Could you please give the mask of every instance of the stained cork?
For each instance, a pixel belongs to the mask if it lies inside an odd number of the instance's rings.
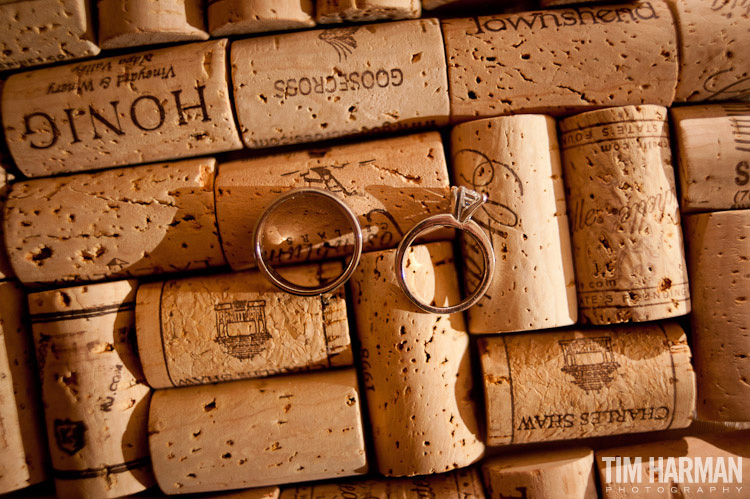
[[[212,157],[172,163],[150,165],[63,177],[30,180],[13,184],[5,212],[5,238],[11,264],[19,280],[25,283],[49,283],[96,280],[199,269],[226,264],[221,251],[215,219],[213,189],[215,161]]]
[[[4,219],[4,208],[11,185],[10,185],[14,178],[13,174],[8,172],[4,167],[2,153],[0,150],[0,222]],[[5,246],[2,242],[4,240],[3,229],[3,224],[0,223],[0,282],[13,277],[13,272],[7,257]],[[0,90],[1,92],[1,83]]]
[[[584,447],[573,447],[558,450],[515,453],[511,455],[493,458],[485,462],[482,467],[484,478],[490,497],[563,497],[589,499],[598,499],[595,480],[594,461],[594,450]]]
[[[610,6],[582,7],[446,20],[442,21],[447,56],[452,121],[465,121],[473,118],[522,113],[538,113],[558,115],[609,106],[649,103],[669,106],[673,100],[677,79],[677,45],[674,24],[667,5],[659,0]]]
[[[387,19],[394,20],[419,18],[421,14],[421,0],[316,0],[316,15],[318,23],[339,23],[349,21],[356,22],[373,21]]]
[[[221,165],[216,183],[217,216],[223,248],[230,265],[236,270],[249,268],[255,264],[251,250],[253,228],[262,213],[281,193],[296,187],[314,187],[324,189],[341,198],[356,214],[362,228],[365,251],[396,247],[405,232],[425,217],[450,210],[450,188],[446,162],[440,137],[437,131],[415,135],[270,156],[225,163]],[[266,260],[273,264],[313,261],[352,254],[351,236],[335,247],[336,229],[349,231],[349,226],[335,222],[339,209],[325,204],[319,225],[314,224],[311,217],[299,218],[300,203],[289,203],[288,225],[276,224],[276,228],[288,243],[288,248],[271,248]],[[432,238],[445,238],[447,231],[438,231],[428,236]]]
[[[17,283],[0,280],[0,401],[0,487],[0,493],[8,493],[43,481],[48,478],[48,461],[41,406],[39,395],[39,387],[31,337],[26,325],[26,295]]]
[[[24,1],[0,1],[0,46],[4,47],[0,55],[0,71],[23,67],[27,67],[93,56],[101,52],[94,34],[89,0],[28,0]]]
[[[245,145],[251,149],[317,141],[341,136],[445,125],[448,120],[448,90],[442,37],[437,19],[420,19],[400,22],[337,28],[251,38],[233,42],[231,50],[232,78],[238,122]]]
[[[691,215],[686,218],[686,235],[693,302],[692,325],[692,339],[698,388],[697,414],[701,419],[717,421],[750,421],[750,311],[750,210],[738,210]]]
[[[241,148],[229,98],[226,58],[227,40],[215,40],[77,63],[11,75],[6,82],[2,98],[2,120],[9,149],[19,169],[27,176],[41,176],[203,155]]]
[[[456,184],[488,195],[489,201],[472,217],[485,231],[492,241],[497,264],[491,285],[484,297],[468,311],[468,328],[471,333],[493,333],[566,326],[577,322],[577,308],[575,279],[556,126],[552,118],[540,115],[517,115],[476,121],[456,126],[451,133],[453,177]],[[471,237],[463,237],[465,287],[468,294],[480,283],[483,273],[483,256],[477,244]]]
[[[750,103],[725,103],[723,104],[674,107],[671,112],[677,145],[681,200],[680,205],[683,212],[710,211],[750,208],[750,131]]]
[[[478,433],[478,416],[472,394],[472,381],[469,351],[469,339],[462,314],[431,314],[422,312],[411,303],[397,283],[394,270],[395,250],[364,254],[351,280],[352,297],[361,347],[361,362],[379,473],[388,476],[410,476],[443,472],[468,466],[481,458],[485,447]],[[411,247],[406,258],[406,283],[426,302],[438,306],[446,306],[461,301],[452,247],[449,241]]]
[[[677,201],[666,108],[648,105],[606,109],[577,115],[560,122],[560,139],[565,177],[568,191],[568,208],[572,223],[573,248],[578,291],[579,313],[582,321],[597,324],[654,320],[683,315],[690,311],[689,287],[685,263],[679,209]]]
[[[205,26],[202,0],[161,0],[157,2],[150,0],[97,0],[97,5],[99,24],[99,43],[102,49],[109,49],[189,41],[206,40],[209,36]]]
[[[257,271],[199,277],[144,284],[139,288],[136,311],[139,354],[147,381],[154,389],[260,377],[287,372],[353,365],[353,359],[348,327],[344,287],[334,292],[312,297],[295,296],[280,290]],[[308,286],[316,286],[341,274],[342,266],[339,262],[293,268],[285,272],[285,277]]]
[[[152,390],[144,383],[134,344],[134,312],[137,281],[118,281],[35,293],[28,295],[29,310],[42,386],[42,396],[56,489],[58,497],[116,497],[136,493],[153,485],[147,442],[147,412]]]
[[[211,35],[215,37],[271,31],[281,31],[311,27],[315,25],[313,0],[209,0],[207,7],[208,24]]]
[[[677,323],[652,323],[647,324],[506,335],[479,338],[479,349],[483,375],[487,417],[487,444],[491,446],[532,442],[575,439],[599,436],[683,428],[690,424],[695,406],[695,378],[690,362],[690,352],[685,334]]]
[[[167,494],[225,490],[357,475],[367,472],[360,404],[355,369],[347,369],[310,374],[286,376],[156,391],[152,400],[149,419],[149,441],[155,474],[161,490]]]

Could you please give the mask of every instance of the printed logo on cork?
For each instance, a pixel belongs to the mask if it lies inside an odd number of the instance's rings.
[[[318,36],[318,38],[333,47],[337,54],[340,62],[347,59],[357,47],[357,42],[354,36],[359,29],[358,25],[353,27],[328,29],[321,32]]]
[[[587,392],[598,392],[604,387],[609,386],[614,379],[620,364],[614,361],[610,337],[598,337],[594,338],[582,338],[570,340],[562,340],[558,342],[562,349],[565,364],[561,371],[573,377],[572,383]]]
[[[216,316],[217,334],[214,340],[220,347],[224,353],[241,360],[252,359],[267,349],[267,344],[272,337],[268,332],[266,327],[265,306],[265,300],[237,300],[231,302],[219,303],[214,308]]]

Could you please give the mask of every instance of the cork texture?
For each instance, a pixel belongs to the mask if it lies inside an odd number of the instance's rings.
[[[88,0],[26,0],[22,1],[0,2],[0,45],[4,48],[0,55],[0,71],[93,56],[101,52],[95,40],[90,9]]]
[[[139,353],[147,381],[154,389],[268,376],[280,373],[352,365],[353,359],[347,319],[346,301],[343,287],[332,293],[310,297],[295,296],[278,289],[259,272],[237,273],[173,280],[142,285],[138,292],[136,318]],[[307,286],[316,286],[341,274],[341,263],[327,263],[296,268],[284,277]]]
[[[692,335],[698,390],[697,414],[699,418],[714,421],[750,421],[750,306],[747,302],[750,298],[750,210],[738,210],[691,215],[686,218],[686,236],[688,244],[688,259],[693,300]]]
[[[689,290],[670,144],[666,109],[661,106],[631,106],[594,111],[571,117],[560,122],[560,138],[564,171],[568,192],[568,208],[572,223],[572,234],[580,316],[583,321],[598,324],[654,320],[683,315],[690,312]]]
[[[473,397],[468,335],[462,314],[431,314],[422,312],[412,304],[397,284],[394,268],[395,250],[364,254],[351,280],[352,297],[361,349],[361,364],[379,473],[388,476],[408,476],[438,473],[468,466],[481,458],[485,447],[478,433],[478,416]],[[406,283],[426,302],[439,307],[460,302],[458,279],[451,245],[448,241],[411,247],[406,262]]]
[[[647,324],[508,335],[480,338],[479,349],[483,375],[487,416],[487,444],[491,446],[544,441],[576,439],[599,436],[683,428],[690,424],[695,406],[695,377],[690,362],[690,352],[684,331],[675,323]]]
[[[11,187],[11,183],[14,179],[13,174],[8,172],[4,167],[2,160],[2,152],[0,152],[0,243],[4,240],[3,227],[3,215],[7,197]],[[4,244],[0,244],[0,278],[0,282],[13,277],[13,273]],[[0,136],[0,141],[3,139]]]
[[[206,40],[209,36],[205,26],[202,0],[161,0],[157,2],[150,0],[97,0],[97,5],[99,24],[99,43],[102,49],[109,49],[188,41]]]
[[[139,492],[153,485],[147,442],[147,414],[151,391],[144,382],[134,345],[134,306],[137,283],[133,280],[108,283],[34,293],[28,296],[29,310],[42,386],[42,396],[57,496],[62,497],[117,497]]]
[[[260,148],[316,141],[349,135],[439,126],[447,123],[449,108],[444,49],[438,21],[433,18],[400,22],[326,29],[252,38],[233,42],[231,50],[232,78],[237,116],[244,144],[250,148]]]
[[[283,193],[295,187],[313,187],[327,190],[337,196],[350,207],[357,216],[363,231],[364,252],[395,247],[408,230],[425,217],[450,210],[449,180],[442,142],[437,131],[415,135],[222,163],[216,183],[217,218],[224,252],[234,270],[249,268],[255,264],[250,248],[255,224],[267,206]],[[268,247],[267,261],[273,264],[312,261],[352,254],[352,240],[348,221],[337,222],[339,211],[332,203],[323,202],[318,224],[310,217],[299,218],[300,202],[289,202],[290,211],[283,225],[274,211],[275,230],[279,231],[279,239],[288,242],[287,247]],[[445,239],[447,231],[437,231],[427,237]]]
[[[11,75],[6,82],[2,97],[2,120],[9,149],[19,169],[27,176],[41,176],[203,155],[242,148],[230,106],[226,57],[227,40],[214,40],[48,68]]]
[[[149,441],[155,474],[160,488],[167,494],[213,491],[343,477],[366,473],[367,468],[357,379],[355,369],[333,371],[156,391],[153,398],[149,418]]]
[[[681,197],[680,205],[683,212],[712,211],[750,208],[750,142],[750,103],[725,103],[721,104],[678,107],[671,110],[674,131],[676,136]]]
[[[209,30],[213,37],[264,32],[269,31],[281,31],[311,27],[315,25],[313,0],[208,0],[207,11]]]
[[[421,14],[421,0],[316,0],[316,15],[318,23],[339,23],[348,21],[355,22],[373,21],[387,19],[394,20],[419,18]]]
[[[488,195],[489,201],[472,217],[485,231],[492,241],[497,264],[490,288],[482,299],[467,311],[469,332],[474,333],[493,333],[559,327],[573,324],[578,320],[574,268],[556,126],[552,118],[540,115],[518,115],[476,121],[456,126],[451,133],[453,177],[456,184]],[[470,237],[463,237],[465,288],[468,294],[479,284],[483,275],[483,256],[477,243]]]
[[[64,177],[30,180],[13,184],[5,212],[5,238],[11,264],[19,280],[25,283],[48,283],[96,280],[199,269],[226,264],[221,251],[215,219],[213,189],[215,161],[212,157],[172,163],[151,165]]]
[[[678,69],[676,36],[672,16],[666,4],[658,0],[609,6],[582,7],[446,20],[442,21],[447,56],[452,121],[463,121],[475,118],[527,112],[558,115],[604,107],[647,103],[669,106],[674,98]]]
[[[227,499],[279,499],[280,495],[280,488],[273,486],[271,487],[263,487],[248,489],[243,489],[231,492],[222,492],[214,494],[209,493],[203,494],[199,497],[204,498]]]

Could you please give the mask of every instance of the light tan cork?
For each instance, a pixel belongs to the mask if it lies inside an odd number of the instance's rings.
[[[279,499],[280,495],[280,488],[273,486],[271,487],[264,487],[248,489],[243,489],[230,492],[206,493],[196,496],[202,499],[206,499],[210,498],[214,499]]]
[[[11,75],[6,82],[2,97],[2,120],[9,149],[19,169],[27,176],[41,176],[203,155],[241,148],[229,98],[226,56],[227,40],[214,40],[48,68]]]
[[[109,49],[178,42],[201,40],[206,40],[209,36],[205,26],[202,0],[161,0],[157,2],[150,0],[97,0],[97,5],[99,24],[99,43],[102,49]]]
[[[387,19],[395,20],[402,19],[413,19],[421,17],[421,0],[316,0],[316,16],[318,23],[339,23],[348,21],[355,22],[373,21]]]
[[[244,143],[248,148],[259,148],[316,141],[349,135],[439,126],[447,123],[449,108],[445,57],[439,24],[435,18],[390,23],[345,27],[251,38],[233,42],[231,50],[232,78],[237,116]]]
[[[542,441],[576,439],[599,436],[683,428],[690,424],[695,406],[695,377],[690,362],[690,352],[685,334],[677,323],[652,323],[636,325],[507,335],[480,338],[479,347],[484,383],[487,418],[487,444],[491,446]]]
[[[0,493],[6,493],[38,483],[47,479],[48,454],[43,426],[41,404],[39,398],[39,386],[31,337],[26,325],[26,295],[20,286],[12,282],[0,281]]]
[[[0,151],[0,223],[4,219],[4,209],[8,194],[10,190],[10,183],[14,180],[14,176],[4,168],[3,163],[2,151]],[[0,282],[9,278],[13,277],[13,272],[9,262],[3,242],[4,238],[3,231],[3,223],[0,224]]]
[[[135,349],[134,316],[137,281],[119,281],[36,293],[28,295],[30,317],[37,353],[49,445],[58,497],[116,497],[136,493],[153,485],[147,442],[147,413],[152,390],[144,383]]]
[[[506,0],[422,0],[421,4],[423,9],[428,10],[437,9],[443,7],[452,8],[451,13],[459,9],[473,8],[477,7],[484,8],[490,7],[505,8],[513,6],[514,2]]]
[[[280,290],[257,271],[199,277],[144,284],[138,289],[136,320],[139,354],[147,381],[154,389],[269,376],[280,373],[352,365],[353,359],[348,327],[344,287],[332,293],[310,297],[295,296]],[[342,264],[333,262],[299,267],[285,271],[285,277],[296,283],[313,286],[342,274]]]
[[[160,488],[167,494],[213,491],[359,475],[367,472],[363,430],[356,373],[354,369],[314,373],[156,391],[152,400],[149,419],[149,441],[155,474]]]
[[[32,66],[97,55],[101,51],[95,41],[89,0],[27,0],[23,1],[0,1],[0,46],[4,47],[0,55],[0,71],[22,67]]]
[[[397,283],[394,270],[395,250],[364,254],[351,280],[352,297],[361,347],[361,362],[379,473],[389,476],[408,476],[437,473],[468,466],[481,458],[485,447],[478,433],[478,416],[473,397],[468,335],[462,314],[433,314],[422,312],[411,303]],[[460,302],[459,287],[452,246],[448,241],[411,247],[406,258],[406,281],[422,300],[438,307]]]
[[[526,112],[558,115],[602,107],[644,103],[670,105],[673,99],[677,80],[677,45],[674,24],[668,6],[659,0],[610,6],[582,7],[446,20],[442,21],[447,56],[452,121],[464,121],[474,118]]]
[[[623,499],[635,497],[650,499],[661,499],[669,497],[678,497],[686,499],[701,499],[714,496],[736,499],[747,498],[747,480],[739,477],[738,472],[747,477],[750,473],[750,430],[727,433],[685,437],[678,439],[600,450],[595,453],[600,481],[602,499]],[[607,462],[611,463],[607,475]],[[685,472],[680,475],[681,467]]]
[[[388,479],[378,478],[356,481],[340,481],[335,483],[313,484],[284,489],[281,494],[281,499],[331,499],[356,498],[400,499],[423,498],[448,499],[452,498],[469,499],[485,499],[484,489],[478,472],[472,468],[467,468],[445,473],[412,478],[392,478]]]
[[[697,414],[700,419],[724,421],[750,421],[750,303],[750,210],[738,210],[691,215],[686,218],[686,235],[693,302],[692,325],[692,340],[698,388]]]
[[[215,172],[215,161],[212,157],[172,163],[150,165],[63,177],[32,180],[14,183],[5,210],[5,236],[10,261],[19,280],[25,283],[51,283],[96,280],[192,270],[225,264],[218,237],[214,211],[213,185]]]
[[[213,37],[264,32],[269,31],[281,31],[311,27],[315,25],[313,0],[208,0],[207,11],[209,30]]]
[[[491,286],[484,297],[467,312],[469,333],[493,333],[556,327],[574,324],[578,320],[574,268],[555,120],[541,115],[519,115],[476,121],[456,126],[451,133],[453,177],[456,184],[488,195],[489,201],[472,217],[491,238],[497,263]],[[469,294],[479,283],[483,274],[482,254],[476,242],[470,237],[463,237],[465,288]]]
[[[745,2],[728,1],[668,0],[674,14],[678,33],[680,60],[679,78],[675,98],[675,102],[693,102],[727,100],[750,100],[750,52],[746,49],[750,43],[750,12]]]
[[[223,248],[230,265],[236,270],[248,268],[255,264],[251,248],[253,228],[262,213],[279,195],[295,187],[313,187],[327,190],[341,198],[356,214],[362,228],[365,251],[396,247],[405,232],[425,217],[450,210],[450,189],[446,161],[439,133],[430,132],[408,136],[222,163],[216,183],[217,217]],[[287,248],[268,248],[276,251],[268,254],[267,260],[273,264],[312,261],[352,254],[351,242],[333,247],[336,229],[350,230],[346,222],[334,222],[340,215],[332,205],[323,204],[327,217],[321,217],[319,227],[312,223],[311,217],[298,218],[302,204],[289,203],[289,226],[281,227],[276,217],[276,228],[289,243]],[[435,231],[429,238],[445,238],[447,231]]]
[[[560,139],[572,232],[580,318],[585,322],[596,324],[654,320],[683,315],[690,312],[689,290],[667,121],[667,108],[648,105],[606,109],[577,115],[560,122]]]
[[[683,212],[713,211],[750,208],[750,103],[724,103],[723,104],[676,107],[671,109],[673,127],[677,144],[681,200],[680,205]]]
[[[533,452],[515,453],[511,455],[493,458],[485,462],[482,466],[484,478],[490,497],[497,498],[505,497],[510,498],[561,497],[587,499],[598,499],[595,480],[594,461],[594,450],[584,447],[573,447],[559,450],[545,450]]]

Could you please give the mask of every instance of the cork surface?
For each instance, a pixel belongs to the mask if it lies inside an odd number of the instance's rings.
[[[678,67],[675,28],[667,5],[658,0],[609,6],[588,7],[442,20],[446,47],[452,120],[457,121],[515,113],[528,112],[558,115],[602,107],[644,103],[670,105],[674,97]]]
[[[584,447],[573,447],[560,450],[528,452],[493,458],[485,462],[482,467],[486,486],[491,497],[562,497],[588,499],[598,499],[595,480],[594,461],[594,450]]]
[[[278,289],[258,271],[247,272],[172,280],[141,285],[138,292],[136,319],[139,353],[147,381],[154,389],[268,376],[286,372],[352,365],[353,359],[348,327],[344,288],[320,296],[308,297],[295,296]],[[324,280],[334,278],[342,272],[341,263],[331,262],[325,264],[297,267],[285,278],[310,286],[317,286]]]
[[[476,121],[456,126],[451,134],[454,183],[488,195],[489,201],[472,217],[485,231],[492,241],[497,264],[491,285],[486,295],[474,306],[467,311],[469,332],[474,333],[492,333],[566,326],[576,323],[577,309],[575,279],[566,204],[555,121],[550,117],[539,115],[517,115]],[[479,283],[483,274],[483,256],[476,242],[471,237],[463,237],[466,289],[469,294]]]
[[[356,22],[373,21],[387,19],[395,20],[402,19],[412,19],[421,17],[421,0],[316,0],[316,15],[318,23],[339,23],[347,21]]]
[[[108,49],[188,41],[205,40],[209,37],[205,26],[202,0],[162,0],[158,2],[151,0],[97,0],[97,5],[99,24],[99,43],[102,49]]]
[[[39,387],[31,337],[26,325],[26,295],[20,286],[12,282],[0,282],[0,493],[6,493],[38,483],[47,479],[48,458],[39,395]]]
[[[361,347],[361,363],[379,472],[387,476],[410,476],[443,472],[468,466],[482,457],[485,447],[478,433],[477,413],[472,393],[472,381],[469,350],[469,339],[462,314],[433,314],[422,312],[411,303],[398,285],[394,271],[395,249],[364,255],[351,280],[352,298]],[[407,284],[426,302],[439,307],[460,302],[458,279],[451,245],[448,241],[412,247],[407,256]]]
[[[270,487],[263,487],[239,490],[230,492],[208,493],[201,494],[199,497],[206,499],[210,498],[213,499],[279,499],[280,495],[280,488],[275,486]]]
[[[519,443],[574,439],[598,436],[682,428],[690,424],[695,406],[695,378],[690,362],[690,352],[684,331],[675,323],[657,323],[640,325],[516,334],[482,338],[479,342],[487,415],[487,443],[491,446]]]
[[[560,122],[560,139],[571,221],[580,317],[583,321],[598,324],[653,320],[684,315],[690,311],[689,291],[669,137],[666,108],[649,106],[631,106],[594,111],[571,117]]]
[[[447,123],[449,107],[444,49],[438,21],[433,18],[400,22],[326,29],[252,38],[233,42],[231,50],[232,78],[237,116],[245,146],[259,148],[316,141],[342,136],[379,131],[392,131],[416,127],[439,126]]]
[[[4,240],[3,229],[3,224],[2,224],[4,209],[7,197],[11,187],[10,183],[14,180],[14,176],[5,169],[2,162],[2,151],[0,151],[0,243]],[[0,283],[1,282],[9,278],[13,277],[13,272],[9,262],[6,250],[3,244],[0,244]],[[0,92],[1,90],[1,82],[0,84]]]
[[[693,299],[692,334],[698,390],[697,414],[701,419],[724,421],[750,421],[750,309],[750,210],[738,210],[691,215],[686,218],[686,237],[689,249],[688,258]]]
[[[88,0],[26,0],[23,1],[0,2],[0,44],[3,48],[0,58],[0,71],[92,56],[100,53],[100,49],[96,44]]]
[[[9,149],[19,169],[28,176],[41,176],[195,156],[242,148],[230,106],[226,58],[227,40],[214,40],[54,67],[11,75],[6,82],[2,98],[2,120]]]
[[[324,189],[340,197],[356,214],[362,228],[365,251],[395,247],[408,230],[425,217],[450,210],[449,180],[442,142],[437,131],[415,135],[250,159],[221,164],[216,183],[217,217],[224,251],[231,266],[236,270],[254,266],[254,258],[251,251],[252,235],[256,222],[268,205],[284,192],[296,187],[312,187]],[[265,258],[273,264],[311,261],[351,254],[351,232],[347,222],[337,222],[340,213],[331,203],[323,203],[323,215],[318,224],[313,224],[311,217],[305,217],[298,223],[299,211],[292,211],[287,218],[289,224],[276,223],[280,240],[288,241],[288,248],[267,248],[276,251]],[[350,237],[336,247],[334,238],[341,236],[335,229]],[[427,237],[444,238],[447,231],[437,231]],[[289,203],[290,210],[301,210],[301,203]]]
[[[147,414],[151,391],[144,383],[134,344],[134,305],[137,281],[119,281],[108,283],[34,293],[28,296],[29,310],[36,349],[50,452],[56,480],[56,489],[58,497],[116,497],[139,492],[153,485],[147,446]]]
[[[750,208],[750,132],[750,103],[724,103],[722,104],[686,106],[673,108],[671,114],[676,137],[681,197],[680,205],[683,212],[710,211]]]
[[[172,163],[151,165],[63,177],[31,180],[14,184],[7,203],[4,219],[6,243],[12,267],[23,283],[49,283],[75,281],[90,281],[110,278],[192,270],[225,264],[218,238],[214,212],[213,188],[215,165],[213,157]]]
[[[313,0],[254,0],[250,2],[246,0],[208,0],[207,5],[208,24],[211,35],[215,37],[271,31],[283,31],[295,29],[308,28],[315,25]]]
[[[310,374],[296,375],[157,391],[153,397],[149,418],[149,440],[154,470],[160,489],[169,494],[224,490],[350,476],[367,472],[358,388],[355,369],[347,369]]]

